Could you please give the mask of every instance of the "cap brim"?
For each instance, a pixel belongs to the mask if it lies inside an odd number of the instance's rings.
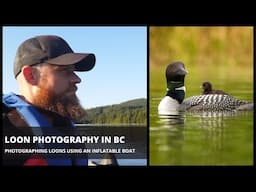
[[[58,65],[75,65],[75,71],[87,71],[91,70],[94,66],[95,64],[96,58],[94,54],[93,54],[75,53],[68,53],[46,61],[48,63]]]

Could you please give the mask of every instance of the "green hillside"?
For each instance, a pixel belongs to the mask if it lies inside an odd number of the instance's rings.
[[[146,124],[146,118],[147,100],[144,98],[139,98],[141,99],[136,99],[127,101],[119,104],[115,104],[111,105],[98,107],[86,110],[88,114],[88,118],[87,123],[102,124]]]

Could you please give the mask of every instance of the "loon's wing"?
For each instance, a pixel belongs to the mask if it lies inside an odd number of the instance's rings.
[[[192,111],[227,111],[236,110],[239,106],[250,103],[250,102],[240,100],[228,95],[214,94],[206,94],[208,95],[203,95],[193,96],[188,98],[183,101],[182,106],[185,110]]]

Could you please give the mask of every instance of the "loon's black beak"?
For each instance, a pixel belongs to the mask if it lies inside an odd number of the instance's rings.
[[[179,71],[178,69],[176,73],[179,75],[184,75],[188,74],[188,71],[183,68],[180,68]]]

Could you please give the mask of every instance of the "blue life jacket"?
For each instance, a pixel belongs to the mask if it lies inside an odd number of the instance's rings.
[[[64,135],[57,130],[47,121],[45,119],[37,110],[37,109],[25,101],[15,94],[14,93],[10,93],[8,94],[4,94],[2,98],[2,102],[7,106],[10,108],[15,108],[18,112],[25,120],[27,123],[32,129],[33,135],[36,136],[46,136],[53,135],[57,136],[60,135]],[[68,154],[62,155],[61,157],[57,158],[52,158],[52,155],[51,157],[47,154],[43,154],[44,157],[47,162],[48,165],[53,166],[70,166],[74,165],[81,166],[87,166],[88,164],[88,159],[86,158],[71,158],[71,153],[69,157]],[[48,149],[60,148],[62,144],[44,144],[38,143],[37,146],[39,149],[50,148]],[[72,122],[70,122],[70,126],[74,129],[75,129],[75,127]]]

